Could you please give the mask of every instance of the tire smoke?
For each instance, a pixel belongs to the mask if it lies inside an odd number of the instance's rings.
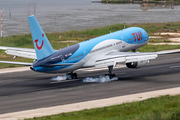
[[[61,81],[69,79],[72,79],[70,75],[66,75],[62,76],[58,76],[50,79],[53,81]]]
[[[105,82],[109,82],[114,81],[119,79],[116,77],[111,78],[107,75],[108,76],[100,76],[96,78],[88,77],[83,79],[83,82],[101,82],[101,83]]]
[[[105,76],[100,76],[95,78],[91,77],[84,78],[83,81],[84,82],[98,82],[102,83],[105,82],[109,82],[118,80],[118,78],[116,77],[111,78],[107,75]],[[57,81],[55,82],[63,81],[68,79],[68,80],[72,79],[70,75],[65,75],[63,76],[59,76],[51,78],[52,81]]]

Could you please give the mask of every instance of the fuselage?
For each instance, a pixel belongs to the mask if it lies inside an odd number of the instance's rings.
[[[61,73],[72,71],[73,71],[80,68],[87,67],[92,67],[94,66],[96,61],[104,56],[110,52],[114,51],[125,52],[136,49],[143,46],[147,44],[149,40],[149,37],[147,33],[144,29],[137,27],[132,27],[130,28],[125,29],[115,32],[111,33],[95,38],[76,44],[56,51],[55,53],[41,60],[34,62],[33,66],[33,70],[39,72]],[[62,64],[65,63],[72,63],[72,65],[57,66],[49,67],[44,66],[44,65],[53,64]]]

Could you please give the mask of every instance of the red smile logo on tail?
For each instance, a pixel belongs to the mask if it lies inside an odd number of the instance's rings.
[[[38,41],[38,39],[35,40],[35,41],[37,49],[40,50],[41,50],[41,49],[43,45],[44,41],[42,39],[42,43],[40,47],[39,47],[37,43]]]
[[[35,41],[37,49],[40,50],[41,50],[41,49],[43,45],[44,41],[42,39],[42,43],[40,47],[39,47],[37,43],[38,41],[38,39],[35,40]],[[44,34],[42,34],[42,37],[44,37]]]

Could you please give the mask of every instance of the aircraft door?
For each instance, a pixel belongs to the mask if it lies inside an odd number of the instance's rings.
[[[125,48],[126,47],[126,43],[124,37],[122,35],[120,38],[122,41],[122,48]]]
[[[84,58],[85,56],[84,60],[88,59],[86,57],[87,53],[88,52],[84,51]]]
[[[65,60],[63,56],[61,55],[60,54],[60,58],[63,63]]]

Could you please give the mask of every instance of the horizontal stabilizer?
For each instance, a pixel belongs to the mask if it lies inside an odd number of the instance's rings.
[[[10,55],[22,57],[33,59],[37,59],[36,54],[35,52],[29,52],[31,51],[26,52],[28,51],[14,50],[9,49],[5,51],[5,53]]]
[[[18,65],[31,66],[33,63],[20,62],[16,62],[8,61],[0,61],[0,63],[15,64]]]
[[[37,59],[35,51],[35,49],[23,48],[10,47],[0,46],[0,49],[6,50],[5,53],[11,55],[15,56],[28,58],[33,59]]]

